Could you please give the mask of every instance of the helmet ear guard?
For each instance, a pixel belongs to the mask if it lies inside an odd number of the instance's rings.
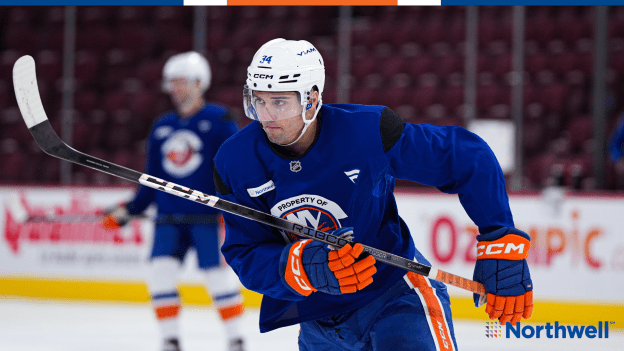
[[[317,109],[320,108],[321,102],[321,94],[318,90],[318,86],[314,85],[307,94],[306,104],[305,109],[306,111],[312,108],[313,104],[312,97],[312,93],[316,91],[317,93],[318,91],[318,99],[316,100],[318,103]]]

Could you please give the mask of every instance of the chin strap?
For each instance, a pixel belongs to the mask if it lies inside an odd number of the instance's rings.
[[[299,136],[293,142],[286,144],[278,144],[276,145],[283,146],[289,146],[294,144],[300,140],[305,133],[308,128],[315,120],[322,104],[322,100],[319,98],[317,106],[314,114],[312,119],[310,120],[306,120],[305,118],[305,114],[307,110],[309,110],[311,104],[308,104],[308,108],[302,112],[302,117],[304,124],[304,126]]]

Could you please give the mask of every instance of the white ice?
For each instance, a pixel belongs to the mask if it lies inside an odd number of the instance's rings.
[[[0,298],[0,351],[158,351],[160,345],[157,325],[149,304],[82,303]],[[551,350],[571,351],[602,350],[624,350],[624,334],[621,330],[610,330],[609,339],[548,339],[543,336],[539,339],[505,339],[490,339],[485,337],[485,324],[480,322],[455,321],[455,331],[460,351],[472,351],[503,350],[510,351]],[[225,350],[226,344],[223,328],[215,311],[206,306],[184,306],[181,315],[181,343],[184,351]],[[248,351],[282,351],[297,350],[298,326],[283,328],[261,335],[258,329],[258,310],[250,309],[244,317],[244,326],[247,337]]]

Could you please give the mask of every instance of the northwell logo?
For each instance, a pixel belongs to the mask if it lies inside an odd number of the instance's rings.
[[[258,187],[252,188],[248,188],[247,190],[250,196],[253,197],[257,197],[267,192],[271,191],[275,189],[275,185],[273,181],[271,180],[266,183]]]
[[[590,339],[597,338],[609,338],[609,326],[616,323],[613,321],[600,321],[595,325],[560,325],[558,321],[555,321],[554,324],[548,323],[544,325],[526,325],[522,326],[519,322],[514,325],[510,323],[506,323],[506,327],[505,338],[509,339],[513,337],[518,338],[581,338],[585,337]],[[486,336],[489,338],[501,338],[501,326],[499,322],[486,322]]]

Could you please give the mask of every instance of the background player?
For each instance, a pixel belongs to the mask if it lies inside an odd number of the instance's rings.
[[[244,94],[245,115],[256,120],[223,145],[215,158],[215,188],[224,198],[277,216],[340,235],[352,234],[354,241],[430,264],[415,247],[409,230],[398,214],[393,192],[395,178],[402,178],[437,187],[444,192],[458,194],[461,204],[480,231],[474,279],[484,283],[488,292],[486,313],[504,323],[530,317],[532,310],[532,285],[526,261],[530,239],[527,234],[514,228],[502,171],[493,153],[483,140],[463,128],[407,124],[388,107],[344,104],[322,105],[325,76],[323,59],[314,46],[307,42],[276,39],[265,44],[257,51],[249,68]],[[452,350],[456,348],[449,299],[444,284],[375,261],[371,256],[362,255],[359,243],[334,252],[321,243],[300,238],[230,214],[224,214],[227,233],[222,252],[247,288],[264,294],[260,316],[260,330],[264,332],[300,322],[299,346],[301,350]],[[522,249],[520,254],[499,252],[491,248],[511,244]],[[477,306],[485,303],[474,297]]]
[[[229,341],[229,351],[243,350],[243,340],[239,324],[243,309],[238,280],[229,267],[221,262],[219,251],[220,242],[219,238],[218,211],[141,185],[132,201],[117,207],[102,221],[106,227],[117,228],[127,222],[130,216],[143,212],[153,202],[158,206],[151,259],[152,272],[149,286],[153,304],[163,337],[163,350],[174,351],[180,350],[179,342],[178,319],[180,299],[176,286],[181,264],[189,248],[193,247],[197,250],[198,264],[204,275],[214,302],[224,323]],[[202,95],[210,86],[211,72],[207,60],[195,51],[172,56],[165,65],[163,71],[163,88],[170,96],[176,108],[176,112],[169,112],[160,117],[152,127],[147,146],[147,158],[146,173],[208,193],[214,193],[212,178],[213,158],[222,143],[236,132],[236,126],[229,118],[229,110],[224,106],[213,103],[206,103]]]
[[[618,122],[609,140],[609,158],[612,163],[617,165],[620,164],[623,157],[624,145],[624,113],[619,118]]]

